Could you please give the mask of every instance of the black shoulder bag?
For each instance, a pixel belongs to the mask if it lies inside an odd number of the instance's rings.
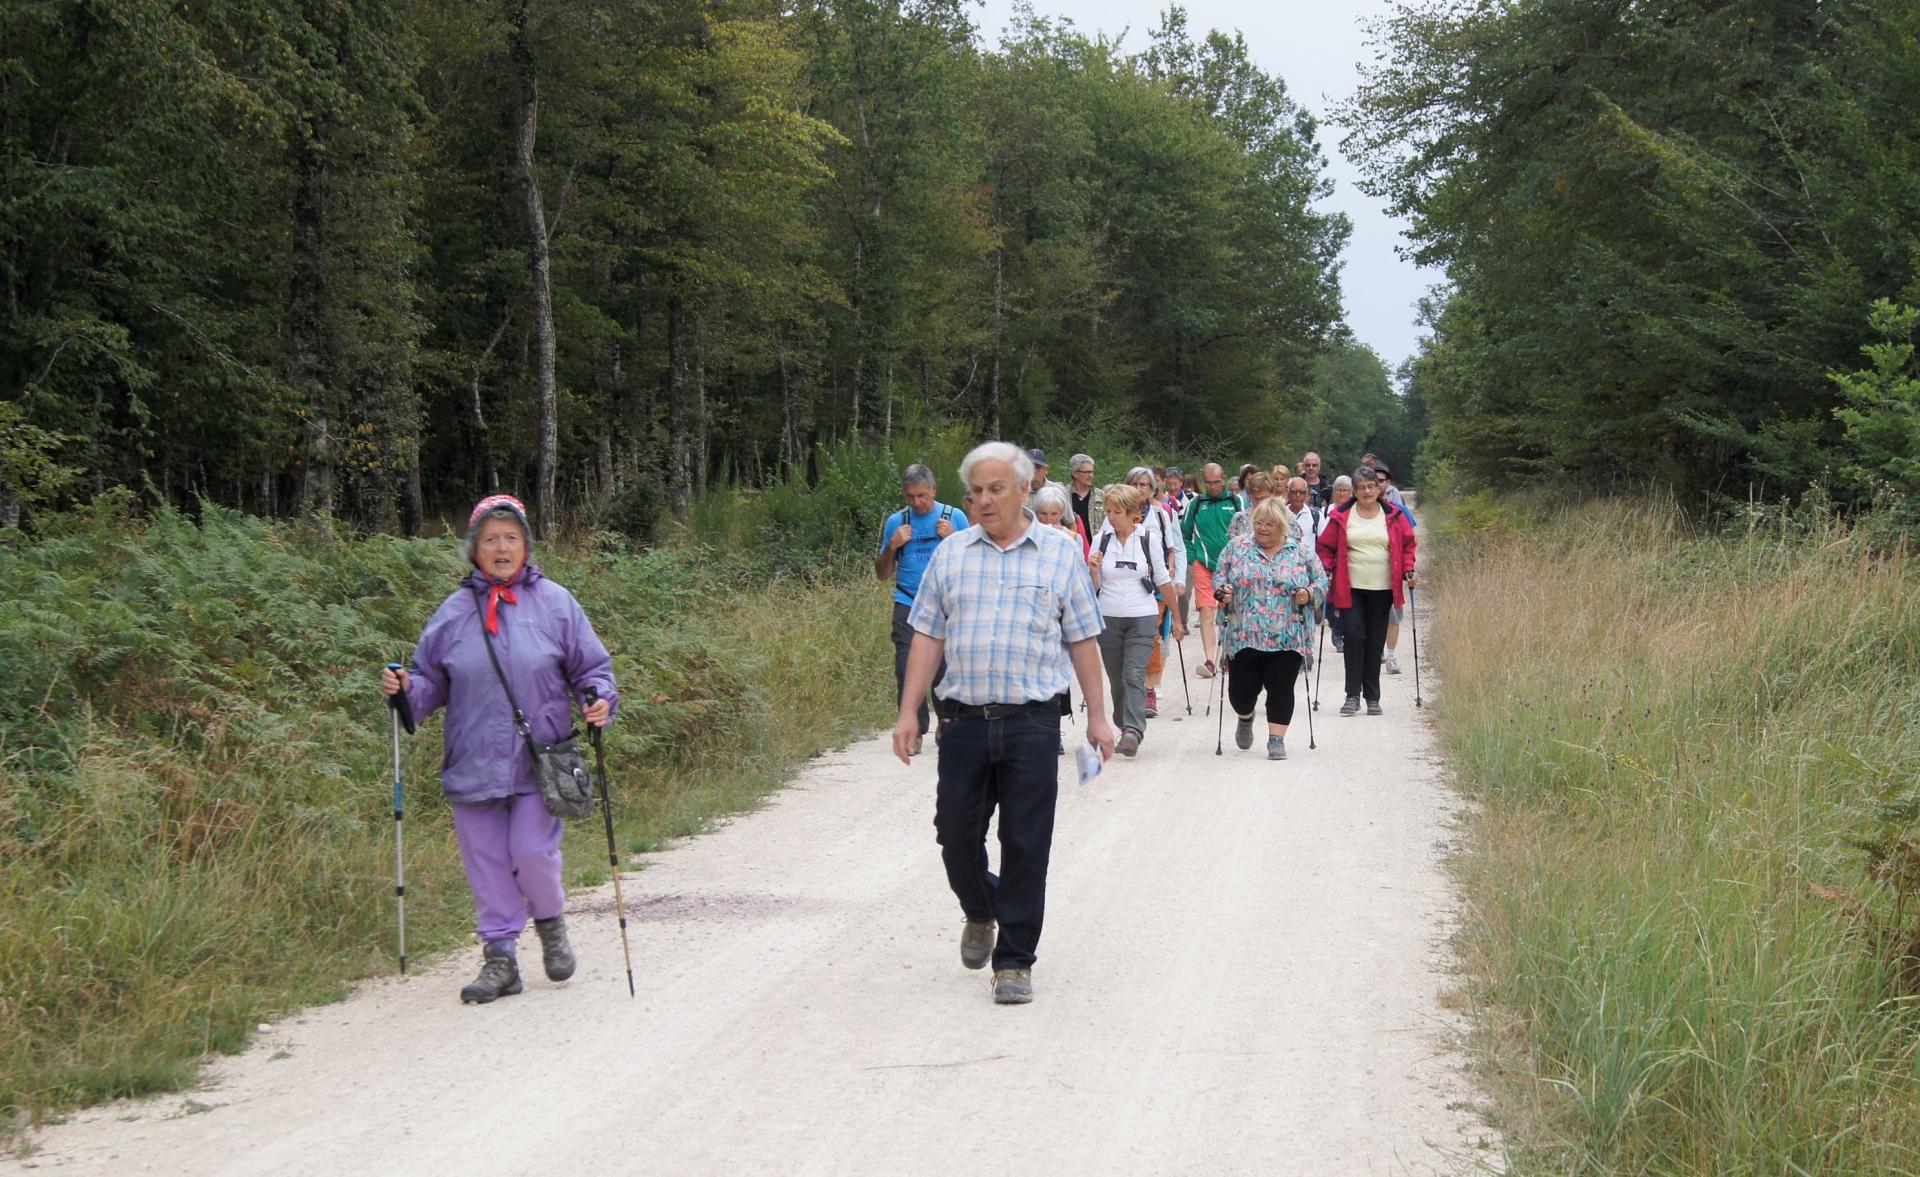
[[[571,729],[565,738],[555,743],[544,743],[534,738],[530,724],[514,698],[495,651],[491,633],[487,630],[483,617],[481,627],[491,662],[512,710],[515,726],[525,741],[533,758],[536,780],[546,808],[553,817],[578,818],[591,816],[594,806],[591,777],[584,756],[577,746],[578,728]]]

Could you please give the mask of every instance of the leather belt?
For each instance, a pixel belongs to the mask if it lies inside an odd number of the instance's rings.
[[[1060,706],[1059,696],[1048,699],[1014,704],[992,703],[981,705],[946,703],[942,706],[943,712],[954,716],[966,716],[990,719],[1000,719],[1031,712],[1049,712],[1058,713]]]

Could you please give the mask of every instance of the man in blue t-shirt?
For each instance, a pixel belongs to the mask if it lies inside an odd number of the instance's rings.
[[[891,513],[883,525],[882,543],[874,564],[877,578],[895,580],[891,637],[895,648],[896,706],[904,686],[907,658],[915,634],[907,619],[924,572],[938,543],[970,525],[964,512],[935,500],[935,479],[927,466],[916,463],[904,469],[901,483],[908,507]],[[919,730],[912,749],[917,755],[931,718],[924,698],[917,707]],[[935,671],[936,686],[944,673],[944,661]]]

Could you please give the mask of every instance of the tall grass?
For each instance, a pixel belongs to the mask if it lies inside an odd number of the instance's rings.
[[[205,1052],[237,1049],[268,1013],[340,994],[352,979],[393,969],[392,828],[387,717],[373,684],[377,665],[408,652],[421,624],[463,571],[452,541],[355,540],[315,524],[278,525],[210,508],[199,522],[170,512],[140,523],[102,512],[57,522],[40,541],[0,547],[0,818],[0,1107],[24,1123],[75,1104],[187,1083]],[[625,705],[607,740],[620,839],[628,850],[649,850],[759,800],[802,758],[885,721],[891,696],[884,585],[780,576],[750,552],[627,550],[611,542],[570,552],[536,552],[547,573],[574,591],[612,650]],[[471,911],[437,780],[439,720],[407,744],[409,947],[418,953],[458,945],[470,935]],[[607,872],[598,822],[569,828],[570,882],[594,882]]]
[[[1439,724],[1448,758],[1478,805],[1460,866],[1469,908],[1462,935],[1482,1031],[1477,1037],[1519,1171],[1550,1173],[1910,1173],[1920,1169],[1920,1023],[1903,970],[1873,931],[1895,917],[1887,874],[1869,871],[1858,847],[1920,811],[1904,803],[1920,742],[1920,617],[1911,570],[1832,521],[1779,519],[1726,536],[1691,536],[1669,506],[1617,503],[1547,514],[1478,509],[1445,547],[1433,581],[1439,618],[1432,658],[1444,677]]]

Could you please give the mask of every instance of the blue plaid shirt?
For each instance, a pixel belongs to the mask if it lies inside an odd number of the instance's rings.
[[[1060,531],[1029,520],[1025,535],[1004,551],[977,525],[955,534],[936,548],[925,572],[908,621],[915,630],[945,641],[946,672],[935,691],[940,698],[968,705],[1012,704],[1049,699],[1068,689],[1073,667],[1065,645],[1098,636],[1104,626],[1080,544]]]

